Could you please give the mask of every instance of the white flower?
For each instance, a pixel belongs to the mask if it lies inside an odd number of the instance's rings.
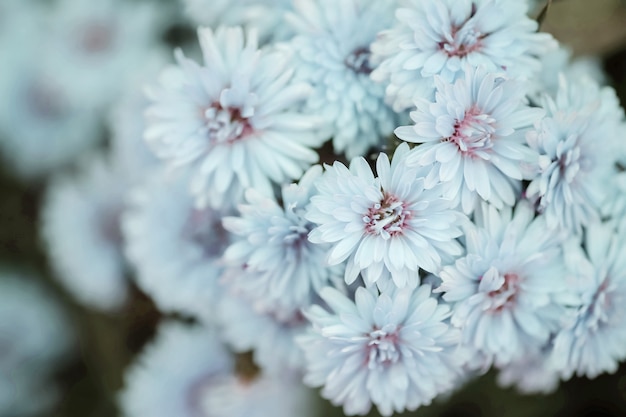
[[[490,72],[506,72],[507,76],[518,78],[528,78],[540,69],[539,56],[555,44],[553,38],[547,34],[537,33],[537,23],[526,15],[527,4],[518,0],[404,0],[396,12],[397,21],[394,27],[381,33],[378,40],[372,44],[373,59],[380,63],[371,75],[373,79],[387,84],[387,100],[398,111],[411,107],[416,97],[431,97],[433,90],[433,75],[440,75],[445,82],[453,82],[463,71],[466,63],[472,66],[483,66]]]
[[[60,82],[54,69],[45,61],[41,59],[42,39],[45,35],[40,19],[35,16],[22,17],[10,16],[11,20],[16,19],[19,23],[16,30],[10,33],[6,41],[13,41],[9,48],[0,45],[0,57],[3,63],[0,73],[0,90],[4,96],[0,103],[0,148],[4,165],[9,167],[19,176],[27,180],[39,179],[55,169],[67,164],[96,143],[100,134],[100,127],[96,113],[73,98],[70,90]]]
[[[571,232],[580,234],[583,226],[599,221],[601,208],[610,201],[616,191],[613,179],[617,173],[617,163],[623,147],[622,140],[626,135],[626,125],[623,120],[624,114],[613,89],[607,87],[599,88],[597,84],[589,79],[571,80],[561,78],[560,88],[555,99],[544,95],[544,106],[548,113],[547,117],[536,124],[535,130],[528,132],[527,139],[529,145],[540,153],[540,170],[525,192],[530,200],[538,200],[538,210],[544,213],[550,225],[565,228]]]
[[[470,214],[481,199],[498,207],[513,206],[521,188],[521,180],[531,176],[538,156],[526,144],[524,134],[544,113],[541,109],[534,109],[527,106],[523,84],[486,71],[482,66],[475,69],[466,68],[466,74],[452,85],[440,77],[434,77],[437,91],[434,103],[420,98],[416,103],[418,109],[410,113],[415,125],[398,127],[395,131],[396,135],[404,140],[420,144],[407,159],[407,163],[428,166],[434,163],[432,177],[445,183],[447,189],[445,195],[461,206],[465,213]]]
[[[532,208],[523,202],[518,204],[514,214],[508,207],[500,213],[492,206],[484,205],[480,213],[476,213],[476,224],[468,228],[465,237],[467,254],[456,261],[454,265],[445,266],[440,275],[442,283],[436,292],[443,292],[444,301],[454,303],[451,323],[463,331],[463,344],[486,356],[487,360],[501,367],[520,359],[530,350],[535,350],[544,346],[564,315],[566,302],[571,301],[573,295],[567,291],[568,280],[562,255],[561,244],[564,236],[549,229],[543,216],[535,217]]]
[[[559,371],[563,379],[570,379],[574,374],[594,378],[605,372],[614,373],[618,368],[620,362],[626,359],[626,255],[626,240],[623,235],[614,231],[613,224],[593,224],[586,228],[584,243],[585,252],[577,241],[566,247],[566,258],[571,273],[577,275],[578,281],[577,289],[581,296],[581,303],[574,306],[574,313],[572,318],[555,337],[551,360],[553,368]]]
[[[270,376],[263,375],[249,376],[235,374],[235,360],[220,342],[214,329],[197,326],[189,327],[174,322],[167,322],[159,328],[157,339],[147,347],[136,362],[127,370],[124,389],[118,399],[124,417],[263,417],[267,416],[278,417],[309,416],[313,400],[310,392],[292,375]]]
[[[255,363],[266,373],[277,375],[285,372],[300,371],[304,365],[303,353],[296,344],[295,338],[303,334],[310,325],[299,311],[268,310],[267,306],[258,306],[235,294],[230,294],[225,291],[220,298],[217,306],[220,326],[222,336],[236,352],[246,353],[252,350]],[[228,275],[234,271],[228,269],[224,275],[225,280],[229,279]]]
[[[282,189],[281,206],[272,198],[266,197],[251,189],[246,190],[246,204],[239,205],[240,217],[224,217],[223,222],[224,228],[236,236],[223,255],[225,263],[235,267],[225,283],[238,292],[257,303],[292,312],[309,305],[314,294],[338,275],[336,269],[324,266],[328,245],[319,245],[309,242],[307,236],[314,225],[304,218],[306,206],[309,202],[313,189],[313,183],[322,173],[321,166],[317,165],[307,171],[298,184],[285,185]]]
[[[127,184],[117,167],[100,156],[83,159],[79,175],[64,174],[52,179],[48,186],[41,216],[42,223],[41,232],[56,278],[78,301],[90,307],[106,311],[120,309],[125,302],[128,294],[125,263],[122,251],[122,237],[119,223],[124,204],[124,200]]]
[[[398,124],[398,116],[384,104],[384,86],[376,83],[369,77],[371,70],[369,46],[379,31],[392,23],[395,1],[337,0],[302,0],[294,2],[295,11],[287,16],[289,22],[294,27],[296,34],[288,46],[297,52],[296,77],[310,83],[315,90],[307,102],[307,110],[321,116],[327,125],[326,137],[331,137],[335,153],[345,153],[348,159],[365,155],[370,147],[380,146]]]
[[[258,30],[261,42],[284,39],[290,36],[292,32],[284,21],[284,14],[293,7],[290,0],[183,0],[186,15],[197,25],[215,27],[221,25],[242,26],[248,29],[253,28]]]
[[[53,66],[55,80],[71,91],[74,100],[79,100],[83,106],[100,109],[111,104],[123,90],[129,78],[156,52],[160,52],[162,47],[161,39],[163,28],[167,18],[167,7],[148,1],[102,0],[95,2],[88,0],[59,0],[55,5],[46,33],[45,43],[46,49],[41,55]]]
[[[54,383],[54,374],[68,357],[75,340],[64,312],[45,288],[37,283],[34,277],[20,271],[10,271],[3,268],[0,272],[0,346],[2,347],[0,357],[0,415],[22,417],[44,415],[48,413],[61,394],[61,388]]]
[[[375,289],[357,288],[354,302],[329,286],[319,293],[330,308],[330,312],[319,306],[314,306],[304,313],[315,327],[298,341],[306,355],[307,371],[304,382],[312,386],[323,386],[321,394],[336,405],[343,405],[345,414],[366,414],[374,403],[381,414],[388,416],[395,412],[415,409],[421,405],[429,404],[437,395],[454,387],[466,356],[458,347],[460,333],[444,321],[450,316],[449,307],[432,298],[430,286],[424,285],[416,289],[405,288],[381,294]]]
[[[300,83],[290,83],[293,71],[290,66],[290,58],[284,52],[258,51],[256,35],[252,31],[245,41],[242,29],[220,27],[215,32],[205,27],[198,31],[205,66],[201,66],[177,52],[178,67],[165,74],[160,85],[149,90],[149,96],[154,103],[147,111],[147,126],[145,137],[154,152],[172,166],[193,166],[191,189],[199,206],[209,204],[214,208],[237,204],[245,188],[255,188],[264,194],[271,195],[273,182],[279,183],[300,177],[306,168],[317,161],[319,155],[311,148],[322,144],[315,130],[317,119],[297,110],[310,91],[310,86]]]
[[[216,317],[215,305],[220,296],[219,277],[223,271],[220,258],[229,242],[229,237],[221,225],[221,213],[209,208],[199,209],[195,207],[185,187],[186,177],[177,178],[156,172],[152,179],[134,190],[129,197],[128,207],[123,216],[122,227],[127,244],[126,253],[136,271],[137,284],[151,296],[160,309],[167,312],[175,311],[196,316],[211,323]]]
[[[405,143],[396,149],[391,165],[386,154],[380,153],[376,165],[378,177],[374,177],[371,169],[364,158],[353,159],[349,168],[338,162],[326,167],[326,173],[315,183],[319,193],[313,196],[306,218],[319,225],[309,233],[309,240],[314,243],[333,243],[327,261],[332,266],[348,260],[345,276],[346,283],[352,283],[361,272],[367,285],[377,282],[384,287],[392,280],[398,288],[407,285],[415,287],[419,281],[418,268],[433,272],[439,270],[443,260],[462,254],[461,249],[455,238],[461,235],[460,224],[463,218],[460,213],[450,210],[450,202],[441,197],[442,191],[440,184],[428,189],[424,187],[423,170],[407,167],[406,160],[410,150]]]

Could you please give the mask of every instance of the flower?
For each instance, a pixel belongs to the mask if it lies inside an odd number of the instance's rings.
[[[223,217],[223,227],[234,235],[233,243],[226,249],[223,259],[226,264],[234,267],[225,283],[236,291],[257,304],[261,303],[272,308],[293,312],[309,304],[314,294],[337,275],[336,268],[323,267],[328,245],[320,245],[309,242],[307,236],[314,225],[305,219],[305,208],[313,191],[313,183],[322,173],[322,166],[316,165],[306,172],[298,184],[285,185],[282,189],[281,206],[273,198],[265,197],[253,189],[248,189],[245,194],[246,204],[239,204],[240,217]]]
[[[459,226],[462,220],[460,213],[450,210],[450,202],[442,197],[442,186],[435,185],[427,190],[424,185],[423,170],[408,167],[405,160],[410,156],[408,145],[402,144],[396,149],[391,165],[386,154],[380,153],[376,164],[378,175],[376,179],[364,158],[353,159],[349,168],[338,162],[326,167],[326,172],[316,183],[318,194],[312,197],[306,218],[317,225],[309,234],[309,241],[320,244],[333,243],[327,261],[331,266],[347,261],[345,276],[346,283],[352,283],[362,270],[366,285],[370,285],[378,281],[378,285],[385,286],[392,280],[398,288],[407,285],[414,287],[418,284],[418,267],[430,272],[438,271],[443,260],[462,254],[460,246],[454,239],[462,234]]]
[[[533,208],[521,201],[514,210],[507,208],[499,212],[493,206],[483,205],[475,217],[476,224],[468,225],[465,236],[467,254],[452,265],[444,266],[440,274],[443,283],[435,290],[443,293],[443,300],[453,303],[451,323],[462,330],[462,343],[485,357],[488,363],[492,362],[501,367],[518,360],[530,351],[542,348],[565,314],[565,307],[574,297],[567,289],[569,284],[564,264],[561,246],[564,238],[562,234],[550,230],[543,216],[534,217]]]
[[[3,69],[0,73],[0,86],[4,99],[0,101],[0,147],[3,163],[22,179],[31,180],[39,180],[46,175],[76,159],[81,153],[95,145],[100,135],[97,113],[72,97],[71,89],[59,81],[54,69],[48,61],[42,59],[43,50],[44,25],[36,10],[30,10],[10,16],[11,26],[15,25],[16,29],[6,34],[4,41],[10,45],[0,45]],[[74,73],[75,68],[68,68],[67,72]]]
[[[573,314],[571,318],[556,335],[551,360],[552,367],[558,371],[563,379],[570,379],[574,374],[594,378],[605,372],[613,373],[617,370],[620,362],[626,359],[626,269],[626,241],[623,234],[616,232],[612,223],[593,223],[586,228],[584,243],[584,252],[578,241],[566,246],[566,254],[571,273],[576,275],[578,282],[577,288],[582,302],[572,305]]]
[[[157,156],[167,161],[170,166],[192,166],[191,190],[199,207],[209,204],[214,208],[236,205],[245,188],[254,188],[267,195],[272,195],[272,182],[279,183],[300,177],[306,168],[317,161],[319,155],[311,148],[322,144],[315,130],[317,118],[301,113],[298,108],[310,92],[310,86],[300,83],[291,83],[292,73],[289,56],[283,52],[263,50],[258,51],[256,33],[252,30],[245,41],[242,28],[220,28],[215,31],[204,27],[198,30],[205,66],[201,66],[177,52],[178,66],[165,73],[161,80],[161,85],[147,90],[152,103],[146,112],[147,120],[145,138]]]
[[[150,295],[161,310],[168,312],[182,312],[213,323],[216,319],[216,304],[222,291],[218,283],[223,270],[220,259],[229,241],[229,236],[221,225],[222,213],[210,208],[199,209],[194,207],[193,200],[186,190],[186,176],[176,177],[160,172],[130,193],[128,206],[122,218],[122,229],[126,242],[126,253],[136,271],[136,281],[141,288]]]
[[[550,356],[551,350],[549,347],[536,351],[527,351],[521,358],[506,365],[500,369],[497,378],[498,385],[505,387],[513,386],[520,392],[524,394],[550,394],[557,390],[560,380],[559,374],[550,365]]]
[[[354,302],[333,288],[327,287],[319,293],[332,311],[328,311],[317,305],[304,312],[313,325],[313,329],[297,340],[306,355],[307,372],[304,381],[311,386],[323,386],[321,394],[336,405],[342,405],[346,414],[367,414],[374,403],[381,414],[388,416],[395,412],[415,409],[421,405],[429,404],[435,396],[454,387],[465,358],[464,352],[457,348],[460,340],[460,331],[449,326],[446,321],[450,313],[448,306],[437,302],[431,295],[430,285],[423,285],[416,289],[404,288],[381,294],[375,289],[357,288]]]
[[[35,277],[23,271],[7,269],[3,267],[0,272],[0,415],[23,417],[49,414],[54,403],[60,398],[61,390],[55,382],[55,374],[69,357],[75,342],[75,338],[66,315],[47,288],[39,284]]]
[[[500,208],[514,205],[521,186],[521,180],[531,176],[537,156],[526,144],[524,135],[526,130],[543,115],[542,109],[534,109],[527,106],[523,84],[486,71],[482,66],[474,69],[468,68],[464,76],[451,85],[441,77],[435,76],[437,91],[434,103],[420,98],[416,103],[418,109],[410,113],[415,125],[398,127],[395,131],[396,135],[404,140],[420,144],[407,159],[407,163],[428,166],[434,163],[432,176],[446,184],[446,197],[452,199],[467,214],[472,213],[478,200],[484,200]]]
[[[414,99],[420,97],[431,97],[433,92],[433,76],[438,75],[449,84],[463,74],[465,64],[485,67],[488,72],[505,72],[508,77],[527,79],[540,70],[539,56],[554,46],[555,41],[549,34],[537,33],[537,23],[526,15],[527,4],[518,0],[405,0],[396,12],[397,20],[395,26],[382,32],[372,45],[373,61],[378,63],[372,74],[373,79],[387,84],[386,91],[387,100],[397,112],[412,107]]]
[[[385,139],[399,123],[399,117],[383,103],[384,87],[370,79],[371,70],[369,46],[379,31],[391,24],[396,1],[369,2],[364,0],[303,0],[294,2],[294,12],[287,15],[287,20],[295,30],[295,36],[288,45],[296,52],[296,77],[311,84],[315,90],[307,101],[307,110],[322,117],[327,125],[326,137],[331,137],[335,153],[345,153],[348,159],[365,155],[370,147],[383,145]]]
[[[620,139],[626,136],[626,128],[623,111],[613,89],[607,87],[601,88],[589,78],[570,80],[561,77],[560,86],[555,99],[544,95],[544,106],[548,113],[546,118],[536,123],[534,130],[528,132],[527,139],[529,145],[540,153],[539,171],[528,187],[526,193],[529,200],[537,202],[538,210],[545,214],[550,226],[558,226],[580,235],[583,226],[599,221],[601,208],[610,201],[615,190],[613,178],[618,173],[616,164],[620,154]],[[600,140],[603,146],[597,146]]]
[[[169,18],[168,7],[157,5],[150,1],[101,0],[97,2],[86,0],[59,0],[55,5],[45,32],[45,49],[42,53],[42,59],[48,61],[53,69],[54,79],[62,85],[71,93],[73,100],[79,101],[82,106],[95,109],[99,111],[108,106],[123,92],[122,88],[146,60],[152,59],[153,54],[162,52],[163,45],[161,41],[163,27]]]
[[[126,372],[124,389],[119,397],[119,406],[126,417],[251,417],[274,416],[278,417],[309,416],[312,403],[311,393],[291,375],[274,376],[260,375],[252,376],[238,375],[235,370],[235,360],[221,343],[215,329],[198,326],[189,327],[175,322],[166,322],[159,328],[156,340],[143,351],[138,359]]]
[[[123,241],[119,223],[127,187],[125,179],[116,165],[99,156],[92,156],[81,161],[80,175],[63,174],[56,177],[48,184],[41,216],[41,232],[56,278],[78,301],[90,307],[105,311],[112,311],[121,308],[127,300],[128,290],[126,275],[126,266],[122,251]]]

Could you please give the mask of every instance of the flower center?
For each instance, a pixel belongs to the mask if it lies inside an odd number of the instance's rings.
[[[199,210],[194,208],[189,215],[183,229],[183,236],[201,249],[205,258],[216,258],[222,253],[228,235],[218,218],[210,209]]]
[[[80,32],[78,39],[78,45],[81,51],[91,54],[97,54],[105,52],[112,47],[114,40],[114,29],[110,22],[96,21],[85,25]]]
[[[218,103],[214,103],[203,110],[203,118],[205,122],[205,127],[208,138],[211,144],[231,143],[243,138],[251,134],[253,130],[248,118],[243,116],[240,108],[224,108]]]
[[[498,312],[509,307],[514,303],[518,293],[521,280],[518,274],[512,273],[507,273],[500,275],[493,267],[478,279],[483,281],[483,279],[491,281],[487,289],[487,295],[490,300],[489,310],[493,312]]]
[[[407,223],[411,216],[411,212],[407,210],[404,203],[400,201],[394,196],[390,194],[384,193],[381,201],[370,208],[362,219],[365,224],[366,233],[380,235],[385,240],[403,232],[403,228],[407,227]]]
[[[399,341],[399,327],[393,324],[388,324],[380,328],[375,327],[368,335],[370,340],[367,345],[367,363],[369,369],[374,369],[382,365],[383,366],[395,363],[400,359],[400,352],[398,347]]]
[[[495,132],[495,119],[488,114],[484,114],[475,106],[472,107],[466,111],[462,120],[456,120],[454,127],[454,133],[449,137],[443,139],[444,142],[453,142],[458,148],[461,153],[471,156],[481,156],[485,159],[489,158],[485,155],[480,155],[493,147],[493,140]]]
[[[476,12],[476,4],[472,3],[471,15],[465,21],[458,25],[452,26],[451,31],[445,34],[443,40],[439,42],[438,47],[449,57],[464,57],[469,54],[482,48],[482,41],[487,35],[475,29],[473,24],[470,23]]]
[[[373,71],[370,65],[370,61],[371,52],[369,47],[359,47],[352,52],[345,60],[344,63],[347,67],[355,72],[355,73],[368,75]]]
[[[53,86],[49,85],[42,81],[35,80],[26,87],[25,96],[25,103],[29,110],[37,117],[47,120],[59,119],[65,115],[64,103],[60,91],[57,91]]]

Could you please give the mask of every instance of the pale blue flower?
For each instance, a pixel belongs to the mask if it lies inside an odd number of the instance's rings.
[[[430,285],[423,285],[416,289],[404,288],[381,294],[374,288],[357,288],[354,302],[330,286],[319,293],[331,311],[315,305],[304,313],[312,323],[314,328],[297,340],[305,353],[307,369],[304,382],[312,386],[322,386],[321,395],[336,405],[342,405],[345,413],[349,415],[368,413],[373,403],[384,416],[427,405],[438,395],[454,387],[461,373],[461,367],[467,358],[464,351],[458,348],[461,333],[446,322],[450,314],[449,307],[432,298]]]
[[[240,201],[244,189],[253,188],[267,195],[271,195],[273,184],[299,178],[308,167],[318,161],[318,155],[312,148],[321,145],[321,139],[316,132],[317,118],[300,112],[299,108],[311,90],[308,84],[291,82],[293,71],[288,53],[258,49],[256,31],[251,31],[246,37],[240,27],[221,27],[214,31],[208,28],[200,28],[198,32],[204,61],[201,65],[185,57],[180,50],[175,54],[179,65],[164,72],[160,85],[147,90],[153,104],[146,110],[147,122],[145,137],[155,154],[173,167],[190,166],[193,172],[189,185],[199,207],[209,205],[214,208],[233,206]]]
[[[403,0],[396,13],[397,23],[390,29],[382,32],[376,42],[372,43],[373,59],[379,64],[372,73],[372,78],[387,85],[386,94],[388,102],[398,111],[412,107],[414,99],[418,97],[431,98],[434,89],[433,76],[440,75],[445,82],[450,83],[462,74],[464,65],[483,66],[490,72],[504,72],[510,77],[527,79],[540,70],[539,56],[556,44],[551,35],[537,32],[537,23],[526,15],[527,5],[520,0]]]
[[[585,230],[584,251],[577,241],[566,247],[567,264],[570,268],[570,273],[576,276],[578,281],[576,288],[580,293],[581,303],[573,306],[573,316],[556,335],[551,360],[552,367],[560,372],[562,379],[569,379],[574,375],[594,378],[605,372],[612,373],[618,369],[619,363],[626,358],[626,240],[623,234],[615,232],[613,224],[592,224]]]
[[[226,264],[234,267],[225,283],[235,290],[258,303],[292,312],[309,305],[317,291],[337,277],[341,279],[336,267],[326,267],[324,263],[329,245],[309,243],[307,237],[314,225],[304,218],[306,208],[313,193],[313,183],[322,173],[322,166],[316,165],[306,172],[298,184],[285,185],[282,189],[281,205],[272,198],[264,196],[253,189],[248,189],[245,194],[246,204],[239,204],[240,217],[224,217],[223,222],[224,228],[234,235],[232,244],[226,249],[223,259]]]
[[[126,253],[136,272],[136,281],[140,288],[152,297],[159,309],[166,312],[181,312],[211,322],[216,320],[215,305],[222,291],[218,281],[224,269],[220,259],[230,241],[228,234],[221,226],[222,213],[210,208],[195,208],[193,198],[187,193],[185,176],[178,178],[162,172],[155,172],[152,177],[129,194],[127,207],[122,219],[122,228],[126,242]]]
[[[391,0],[379,1],[355,0],[303,0],[294,2],[294,12],[286,16],[297,34],[287,45],[296,52],[296,77],[311,84],[315,89],[307,101],[307,111],[320,115],[326,123],[325,137],[331,137],[335,154],[345,153],[348,159],[365,155],[369,148],[381,145],[399,123],[399,117],[383,102],[384,86],[369,79],[372,69],[369,46],[379,31],[391,25],[396,2]]]
[[[64,173],[53,178],[47,188],[41,214],[41,235],[56,278],[77,300],[86,306],[104,311],[113,311],[121,308],[127,300],[129,291],[126,273],[126,265],[123,253],[123,240],[120,228],[120,219],[128,186],[125,176],[119,166],[98,155],[83,159],[77,174]]]
[[[513,80],[506,80],[501,75],[487,72],[484,67],[466,68],[465,75],[452,84],[439,76],[435,76],[436,94],[434,102],[422,99],[416,101],[417,109],[410,113],[415,125],[398,127],[395,131],[396,135],[403,140],[420,144],[407,159],[408,163],[423,166],[429,166],[434,163],[432,177],[446,183],[446,196],[462,207],[465,213],[470,214],[482,199],[500,208],[514,205],[520,193],[522,179],[529,178],[534,172],[538,155],[527,146],[524,134],[544,114],[543,110],[530,108],[526,102],[524,84]]]
[[[378,177],[374,177],[372,170],[364,158],[353,159],[349,168],[338,162],[326,167],[326,173],[315,183],[319,193],[313,196],[306,218],[318,225],[309,235],[309,240],[314,243],[333,243],[327,261],[331,266],[347,261],[345,280],[350,285],[361,272],[367,286],[376,282],[382,286],[387,286],[392,280],[398,288],[407,285],[415,287],[419,282],[418,268],[431,272],[438,271],[443,261],[462,254],[461,247],[455,239],[461,235],[460,225],[464,216],[450,209],[450,201],[442,197],[442,187],[438,183],[429,188],[425,188],[425,170],[407,166],[406,160],[410,155],[408,145],[402,144],[396,150],[391,163],[384,152],[379,155],[376,165]]]
[[[454,303],[451,323],[462,330],[463,344],[485,356],[488,363],[504,366],[523,357],[529,350],[538,349],[547,343],[552,332],[556,330],[565,313],[565,307],[575,296],[567,291],[569,283],[564,264],[561,247],[563,240],[562,234],[550,230],[543,215],[535,218],[531,206],[522,202],[513,210],[508,208],[499,212],[492,206],[484,205],[476,216],[475,224],[468,226],[465,236],[467,254],[452,265],[445,266],[440,275],[443,284],[436,291],[444,293],[443,297],[447,302]]]
[[[537,201],[539,211],[545,213],[550,226],[559,226],[573,233],[581,234],[583,226],[599,221],[602,207],[610,202],[617,190],[613,181],[618,172],[616,165],[623,150],[622,138],[626,137],[626,127],[623,110],[620,106],[614,90],[609,87],[602,88],[589,78],[572,80],[562,77],[556,98],[544,96],[543,106],[547,111],[547,117],[536,123],[535,129],[528,133],[527,140],[530,146],[541,154],[539,161],[539,171],[528,187],[526,193],[528,198]]]

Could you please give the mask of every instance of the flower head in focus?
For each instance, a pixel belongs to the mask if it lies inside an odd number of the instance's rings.
[[[414,287],[419,283],[418,268],[431,272],[438,271],[444,259],[452,259],[462,253],[461,248],[455,239],[461,235],[460,225],[463,219],[461,213],[451,210],[449,200],[443,198],[441,184],[426,189],[423,169],[409,167],[406,162],[410,155],[408,145],[402,144],[396,149],[392,161],[383,152],[379,155],[376,165],[378,177],[374,177],[372,170],[364,158],[353,159],[349,168],[338,162],[326,167],[326,173],[315,183],[318,193],[312,197],[306,218],[317,225],[308,236],[312,243],[333,244],[328,256],[328,264],[333,265],[347,261],[345,279],[348,284],[354,282],[361,271],[367,286],[376,282],[379,286],[386,286],[393,281],[398,288],[407,285]]]
[[[416,97],[431,97],[434,89],[433,77],[438,74],[445,82],[450,83],[463,74],[465,65],[485,67],[489,72],[504,72],[511,78],[528,78],[540,70],[539,55],[554,46],[554,40],[549,34],[537,33],[538,24],[527,16],[525,2],[517,0],[405,0],[396,12],[397,22],[391,29],[381,32],[377,41],[372,44],[373,58],[378,64],[372,74],[374,80],[387,83],[387,101],[398,111],[412,107]]]
[[[462,330],[463,344],[485,356],[487,362],[501,367],[521,358],[529,351],[540,349],[547,343],[552,332],[557,328],[565,313],[565,307],[575,296],[567,291],[568,283],[561,247],[564,238],[562,234],[550,230],[543,216],[535,218],[531,205],[520,202],[514,211],[507,208],[499,212],[492,206],[484,204],[476,215],[476,224],[470,225],[465,235],[467,254],[452,265],[445,266],[441,272],[442,285],[435,290],[443,293],[443,300],[453,303],[451,323]]]
[[[316,128],[316,118],[302,113],[299,108],[311,90],[307,84],[291,82],[293,72],[289,55],[284,52],[257,49],[256,32],[252,31],[246,37],[240,27],[221,27],[216,30],[201,27],[198,31],[205,65],[200,65],[177,52],[178,67],[170,68],[161,79],[161,84],[147,91],[153,103],[146,112],[147,120],[145,138],[157,156],[167,161],[170,166],[192,166],[191,190],[198,206],[210,205],[215,208],[233,206],[240,200],[244,189],[252,187],[267,195],[272,194],[272,184],[299,178],[307,168],[318,160],[318,155],[312,148],[321,144]]]
[[[305,383],[312,386],[323,386],[321,394],[336,405],[342,405],[346,414],[366,414],[374,403],[380,413],[386,416],[428,404],[439,394],[451,389],[460,375],[460,369],[466,359],[464,351],[458,348],[461,333],[446,322],[450,312],[449,307],[432,298],[430,285],[423,285],[415,290],[407,287],[380,294],[375,288],[357,288],[354,302],[330,286],[322,290],[320,295],[330,308],[330,312],[317,305],[304,312],[313,325],[313,329],[297,340],[305,353],[307,366]]]
[[[538,155],[529,148],[525,141],[525,133],[543,114],[543,110],[527,107],[525,97],[525,90],[522,83],[512,80],[507,80],[500,75],[487,72],[484,67],[472,68],[467,67],[464,75],[452,84],[437,76],[435,80],[437,90],[434,102],[421,99],[416,102],[418,109],[410,113],[415,125],[398,127],[395,132],[400,139],[420,144],[407,159],[409,163],[424,166],[434,165],[431,176],[444,183],[447,189],[446,196],[462,207],[465,214],[471,214],[480,200],[484,200],[500,208],[514,205],[521,188],[521,180],[532,176]]]

